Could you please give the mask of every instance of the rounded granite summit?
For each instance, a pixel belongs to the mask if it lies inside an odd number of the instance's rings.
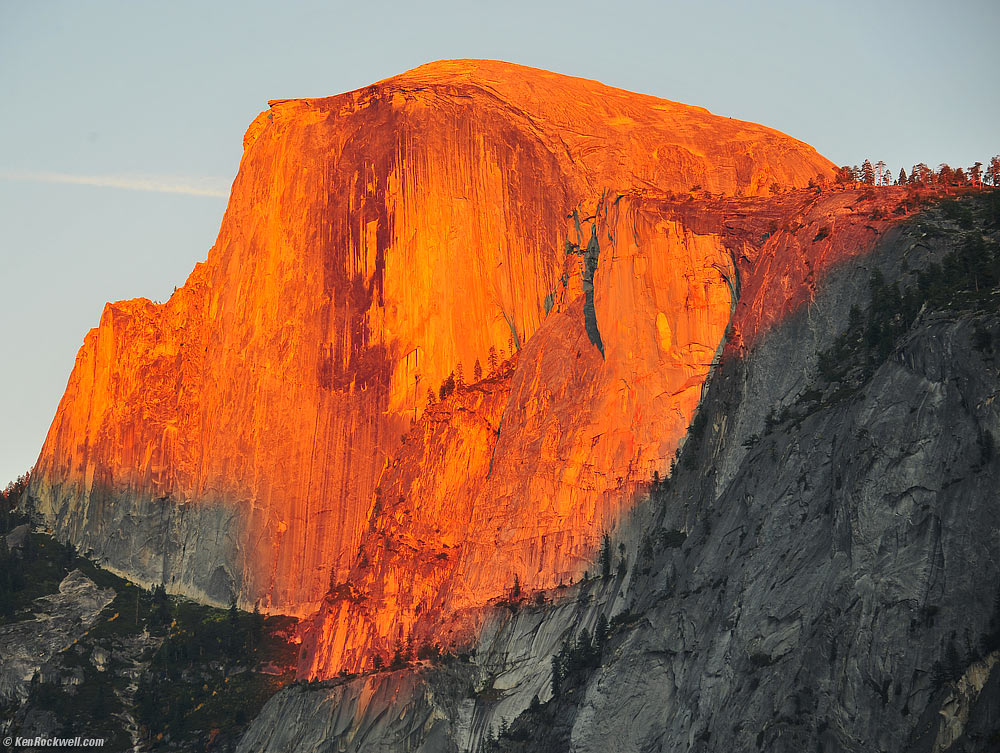
[[[85,341],[32,476],[29,496],[55,531],[134,579],[210,601],[239,603],[304,616],[325,608],[312,674],[365,665],[366,653],[421,620],[474,607],[503,592],[516,571],[525,587],[548,587],[583,572],[601,536],[656,468],[665,468],[684,434],[731,316],[735,281],[732,243],[720,225],[697,227],[675,192],[706,191],[736,202],[833,174],[833,165],[807,145],[765,127],[594,82],[496,61],[458,60],[433,63],[351,92],[320,99],[277,100],[252,123],[217,243],[180,289],[162,306],[143,300],[110,304]],[[330,607],[330,587],[347,581],[392,605],[371,616],[354,643],[329,644],[340,607]],[[481,383],[429,408],[462,371],[466,383]],[[421,541],[397,522],[417,510],[421,515]],[[389,555],[404,533],[413,557]]]

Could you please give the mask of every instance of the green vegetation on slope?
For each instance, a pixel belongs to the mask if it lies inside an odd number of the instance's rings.
[[[831,348],[819,355],[819,373],[829,383],[839,382],[852,389],[864,383],[885,360],[922,312],[956,310],[978,312],[992,312],[1000,309],[1000,243],[995,232],[1000,226],[1000,190],[943,201],[937,207],[918,216],[916,229],[924,236],[940,236],[949,234],[955,237],[954,247],[942,260],[912,274],[901,289],[899,281],[887,282],[877,268],[872,274],[870,282],[871,304],[865,315],[856,307],[851,309],[848,326]],[[982,341],[982,348],[991,347],[991,342]],[[956,230],[947,225],[958,225]]]
[[[28,700],[19,707],[2,708],[4,718],[14,720],[9,734],[27,734],[41,728],[48,734],[107,738],[103,751],[132,750],[133,738],[147,750],[232,750],[247,725],[274,693],[293,678],[298,648],[288,641],[296,621],[292,618],[209,607],[166,594],[161,585],[151,592],[100,568],[45,534],[33,533],[26,549],[7,553],[11,564],[24,573],[24,586],[13,592],[11,613],[0,622],[30,619],[33,599],[56,591],[63,576],[78,568],[101,587],[115,590],[115,600],[102,611],[93,627],[71,647],[57,655],[34,680]]]

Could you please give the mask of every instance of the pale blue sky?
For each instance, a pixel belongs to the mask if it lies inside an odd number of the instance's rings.
[[[608,84],[706,107],[716,113],[761,122],[806,141],[838,164],[883,159],[897,172],[919,161],[966,166],[1000,152],[1000,98],[996,93],[1000,51],[994,40],[1000,13],[996,0],[880,2],[474,2],[182,2],[0,0],[0,278],[0,340],[6,357],[0,373],[0,484],[33,465],[86,330],[97,324],[105,301],[142,296],[164,300],[214,243],[247,125],[271,98],[333,95],[433,60],[460,57],[496,58],[600,80]]]

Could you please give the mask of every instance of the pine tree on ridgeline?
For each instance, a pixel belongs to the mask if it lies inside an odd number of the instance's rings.
[[[973,166],[969,167],[968,173],[973,185],[978,187],[982,185],[982,162],[976,161]]]
[[[985,173],[986,181],[993,186],[996,187],[1000,186],[1000,155],[992,157]]]
[[[870,161],[867,158],[862,164],[860,172],[861,174],[861,181],[866,185],[874,185],[875,181],[875,171]]]

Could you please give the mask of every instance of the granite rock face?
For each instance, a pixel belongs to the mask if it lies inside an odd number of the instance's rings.
[[[715,749],[799,750],[820,744],[827,750],[905,750],[919,714],[935,703],[934,663],[943,659],[949,642],[974,646],[987,627],[995,590],[999,519],[995,502],[996,466],[980,466],[977,440],[983,425],[997,431],[997,414],[990,397],[998,389],[996,370],[970,346],[971,322],[948,315],[927,318],[861,391],[845,401],[781,423],[747,452],[727,437],[705,452],[699,504],[681,516],[677,497],[668,496],[663,526],[689,529],[688,546],[657,563],[636,596],[643,623],[623,641],[617,660],[598,671],[572,729],[575,750],[636,750],[659,744],[664,750]],[[750,380],[750,369],[738,364],[718,381],[719,396]],[[725,412],[708,413],[712,433],[722,430]],[[791,350],[776,332],[763,349]]]
[[[431,676],[419,671],[404,670],[339,684],[332,688],[316,689],[293,687],[284,690],[270,700],[261,714],[240,741],[237,751],[248,753],[263,751],[327,751],[332,743],[341,751],[448,753],[458,750],[452,731],[463,688],[452,679],[438,674]]]
[[[244,750],[479,750],[504,723],[522,724],[544,706],[552,725],[517,743],[519,750],[633,751],[789,750],[977,751],[994,734],[998,655],[971,651],[990,627],[1000,554],[997,459],[1000,319],[954,306],[922,311],[905,335],[856,384],[834,385],[819,377],[819,360],[858,311],[872,308],[870,274],[903,283],[953,247],[964,228],[932,209],[904,220],[892,219],[905,190],[807,190],[807,182],[831,177],[833,166],[804,144],[769,129],[586,81],[489,61],[448,61],[329,99],[276,101],[252,123],[217,245],[167,303],[111,303],[85,342],[26,492],[29,505],[60,536],[135,580],[208,601],[241,603],[304,616],[299,676],[326,682],[287,688],[272,699],[241,742]],[[553,699],[550,658],[582,631],[618,615],[598,665]],[[401,650],[435,643],[470,651],[469,660],[341,679]],[[610,532],[616,567],[595,580],[595,559],[603,533]],[[15,694],[29,665],[7,683]]]
[[[102,610],[114,600],[114,590],[100,588],[79,570],[75,570],[62,579],[58,593],[36,599],[33,619],[23,620],[0,626],[0,701],[21,703],[27,698],[32,681],[43,667],[57,654],[70,646],[92,625]]]
[[[590,582],[586,585],[552,592],[559,595],[545,605],[526,605],[514,611],[504,608],[490,613],[483,621],[473,655],[440,663],[418,662],[416,668],[375,673],[284,689],[270,700],[242,738],[240,752],[319,751],[333,748],[345,751],[479,751],[487,737],[529,707],[535,697],[543,701],[550,700],[551,657],[584,626],[592,632],[600,616],[610,607],[624,608],[626,591],[622,578]]]
[[[505,742],[507,751],[767,750],[772,751],[987,751],[997,744],[997,650],[981,655],[980,637],[995,629],[1000,537],[1000,509],[995,502],[1000,464],[988,438],[999,433],[1000,316],[961,309],[924,310],[884,360],[854,388],[839,391],[818,377],[816,360],[847,327],[852,305],[865,312],[872,304],[869,280],[874,270],[906,287],[918,270],[955,248],[962,233],[934,208],[900,223],[870,223],[871,203],[846,195],[820,201],[808,212],[776,234],[747,268],[725,356],[712,378],[674,475],[620,519],[612,540],[623,545],[627,571],[555,591],[552,605],[497,611],[482,627],[468,678],[478,691],[459,714],[449,707],[449,744],[462,751],[480,750],[487,736],[528,709],[533,696],[550,701],[551,659],[564,640],[596,626],[597,617],[621,614],[596,669],[556,705],[555,724]],[[810,223],[837,219],[854,248],[813,275],[802,274],[804,259],[790,235],[821,236]],[[783,319],[759,316],[750,304],[759,299],[790,302]],[[275,725],[274,709],[266,708],[253,727]],[[853,214],[838,214],[837,207],[854,206]],[[305,714],[299,724],[317,724]]]
[[[666,466],[687,426],[732,312],[734,268],[729,244],[743,251],[743,245],[720,234],[697,234],[668,212],[673,207],[623,195],[580,236],[604,239],[603,262],[597,266],[593,282],[597,324],[603,334],[603,354],[587,333],[582,254],[568,254],[563,283],[557,282],[549,314],[503,373],[433,405],[409,432],[401,449],[391,458],[375,490],[377,507],[351,572],[334,590],[308,632],[302,674],[329,678],[342,669],[364,670],[377,652],[388,661],[397,643],[457,643],[475,633],[474,607],[507,594],[516,579],[521,590],[548,589],[583,572],[592,558],[601,536],[655,470]]]
[[[734,258],[748,254],[746,239],[706,220],[694,228],[675,192],[698,188],[735,203],[832,176],[833,166],[808,146],[766,127],[711,115],[705,110],[542,71],[487,60],[434,63],[354,92],[323,99],[276,101],[252,123],[217,243],[180,289],[162,306],[143,299],[110,304],[85,341],[36,466],[27,497],[44,523],[115,571],[198,599],[307,616],[320,608],[304,673],[328,677],[343,668],[357,668],[415,631],[416,610],[457,612],[499,595],[517,574],[526,587],[547,587],[585,567],[604,529],[681,440],[730,317],[736,283]],[[421,556],[397,556],[367,582],[358,577],[364,550],[399,524],[382,513],[417,503],[441,513],[437,531],[417,547],[434,557],[452,547],[445,570],[432,570]],[[349,582],[380,600],[384,611],[367,616],[357,638],[345,642],[333,626],[344,620],[331,588]],[[473,383],[476,362],[484,373],[480,397],[459,390],[448,405],[428,411],[428,398],[454,373]],[[433,436],[436,411],[449,415],[447,437]],[[403,582],[420,595],[395,601]]]
[[[316,617],[306,623],[300,675],[321,678],[369,668],[376,654],[386,663],[400,646],[428,644],[461,645],[474,638],[484,617],[475,607],[507,596],[515,581],[524,592],[548,589],[579,577],[595,557],[600,538],[634,504],[656,472],[665,474],[701,395],[705,377],[725,347],[732,358],[809,302],[821,277],[850,258],[869,252],[878,233],[891,225],[853,211],[860,195],[849,192],[818,194],[800,191],[769,199],[679,200],[661,196],[621,196],[596,211],[591,228],[571,231],[565,284],[557,286],[545,321],[502,375],[434,406],[414,425],[401,450],[391,459],[376,488],[377,507],[349,575],[333,588]],[[603,352],[596,347],[586,324],[587,248],[601,245],[592,279]],[[814,243],[822,227],[837,232]]]

